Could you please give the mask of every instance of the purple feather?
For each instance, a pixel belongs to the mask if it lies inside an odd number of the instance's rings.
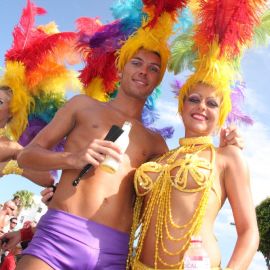
[[[160,134],[164,139],[168,139],[172,138],[172,137],[174,133],[174,127],[170,126],[169,127],[159,128],[161,129],[150,127],[151,130],[155,132]]]
[[[25,146],[29,144],[32,140],[47,124],[46,122],[37,118],[36,118],[29,120],[27,127],[20,137],[18,142],[23,146]],[[53,149],[54,151],[61,152],[64,150],[64,145],[65,141],[63,139],[61,142],[56,145]]]
[[[182,89],[183,84],[180,80],[176,79],[171,83],[172,91],[174,94],[176,98],[178,98],[181,87]]]
[[[226,122],[229,124],[235,123],[236,124],[240,124],[251,125],[254,123],[252,118],[245,114],[242,110],[242,109],[244,102],[245,97],[244,94],[246,90],[246,86],[244,82],[240,82],[238,81],[232,88],[231,99],[232,105],[232,109],[227,118]]]

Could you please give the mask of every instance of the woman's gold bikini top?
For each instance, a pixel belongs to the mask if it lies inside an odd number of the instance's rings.
[[[165,261],[162,257],[162,253],[168,256],[180,256],[188,247],[192,235],[196,235],[200,230],[208,200],[210,190],[214,182],[215,151],[211,137],[198,137],[196,138],[186,138],[180,139],[180,147],[165,154],[155,161],[145,163],[136,170],[134,184],[137,195],[134,211],[132,231],[131,234],[129,258],[127,266],[131,264],[132,260],[139,260],[143,246],[145,236],[148,230],[151,219],[152,221],[154,211],[156,208],[155,243],[155,270],[158,264],[162,263],[165,267],[177,269],[182,267],[182,260],[175,264],[171,264]],[[171,204],[172,187],[182,192],[190,193],[201,192],[202,195],[194,212],[186,224],[178,224],[173,220]],[[179,242],[179,250],[175,251],[170,251],[166,245],[164,239]],[[199,152],[210,150],[210,160],[200,157]],[[171,231],[176,229],[183,232],[180,237],[174,237]],[[147,174],[156,173],[157,176],[155,181]],[[138,237],[138,244],[135,250],[133,247],[133,243]],[[142,210],[143,201],[147,193],[147,199]]]

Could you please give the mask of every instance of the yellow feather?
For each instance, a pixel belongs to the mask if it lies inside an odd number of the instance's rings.
[[[7,127],[10,131],[15,140],[18,140],[20,136],[26,127],[28,120],[28,115],[30,108],[34,103],[33,99],[28,93],[27,88],[25,82],[25,70],[24,66],[21,62],[13,61],[6,61],[6,67],[5,71],[0,81],[0,85],[5,85],[9,86],[12,90],[13,94],[10,105],[10,111],[12,115],[12,118],[7,125]]]
[[[159,18],[154,28],[150,28],[149,26],[145,27],[148,22],[146,21],[144,22],[142,27],[137,30],[133,35],[129,37],[122,47],[118,52],[117,64],[118,70],[122,71],[126,63],[135,55],[137,51],[141,48],[156,52],[160,55],[161,59],[161,72],[160,83],[166,70],[168,60],[169,56],[169,48],[167,42],[168,39],[172,33],[173,23],[174,22],[171,13],[164,12]]]
[[[49,35],[53,34],[58,33],[60,32],[58,28],[58,27],[54,21],[51,22],[45,25],[41,25],[36,28],[40,30],[41,30],[47,34]]]
[[[97,77],[93,79],[87,87],[88,88],[84,88],[84,90],[85,94],[99,101],[104,102],[108,102],[109,100],[109,96],[106,94],[103,82],[101,78],[99,77]]]
[[[236,71],[234,65],[230,62],[223,58],[219,58],[219,48],[215,42],[210,48],[208,54],[204,55],[200,55],[198,60],[196,61],[195,66],[196,70],[194,74],[191,75],[181,89],[179,97],[179,105],[178,109],[180,113],[182,112],[184,99],[190,90],[192,86],[200,82],[205,83],[214,87],[219,95],[222,97],[222,102],[220,108],[219,122],[219,126],[223,125],[228,115],[231,110],[231,100],[230,98],[231,90],[230,86],[236,75]]]

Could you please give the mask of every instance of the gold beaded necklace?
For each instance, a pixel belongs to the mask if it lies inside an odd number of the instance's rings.
[[[211,137],[197,137],[195,138],[183,138],[179,140],[180,147],[169,152],[160,157],[156,162],[147,162],[137,169],[134,182],[137,195],[134,211],[133,224],[131,234],[130,247],[127,268],[132,265],[132,261],[139,261],[144,244],[144,240],[149,228],[150,222],[155,222],[155,236],[154,267],[156,270],[159,263],[168,268],[177,269],[182,269],[184,261],[180,260],[174,264],[166,262],[160,253],[180,258],[188,247],[192,235],[196,235],[199,231],[201,227],[207,204],[210,191],[214,178],[215,151]],[[177,224],[173,219],[171,203],[172,201],[172,190],[175,189],[181,192],[190,193],[200,192],[201,196],[196,208],[188,221],[182,224]],[[174,242],[179,243],[179,249],[174,251],[170,251],[166,244],[164,239]],[[198,153],[210,148],[210,161],[204,158],[198,156]],[[155,182],[146,174],[149,172],[159,173]],[[196,186],[191,188],[188,185],[188,176],[192,176],[191,177]],[[183,233],[177,237],[172,234],[173,229]],[[144,197],[147,193],[149,195],[144,207],[142,210]],[[138,239],[137,247],[133,249],[133,244],[136,239]],[[156,219],[152,216],[156,210]],[[143,188],[144,192],[139,191],[139,188]],[[172,175],[172,171],[175,171],[175,176]],[[208,175],[204,171],[209,171]]]
[[[5,128],[0,128],[0,137],[5,137],[10,140],[12,140],[12,138],[9,133],[7,129]]]

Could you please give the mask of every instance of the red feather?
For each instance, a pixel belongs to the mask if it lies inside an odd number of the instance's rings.
[[[199,21],[201,22],[198,27],[195,36],[195,41],[201,53],[206,53],[209,49],[208,45],[212,43],[216,38],[220,48],[221,55],[225,54],[232,58],[240,53],[241,47],[252,39],[254,28],[259,22],[260,11],[266,2],[266,0],[237,0],[239,1],[231,0],[202,0],[201,3],[199,15]]]
[[[60,33],[57,33],[35,41],[32,45],[28,47],[23,50],[14,50],[9,52],[9,60],[14,61],[19,61],[23,62],[26,70],[26,77],[28,84],[30,88],[35,86],[40,81],[34,78],[33,74],[38,73],[42,73],[42,66],[47,61],[55,66],[62,66],[65,61],[70,64],[74,64],[79,62],[79,54],[76,50],[75,46],[78,38],[78,34],[73,32],[64,32]]]
[[[45,37],[44,39],[40,39],[33,43],[32,46],[25,49],[21,51],[15,51],[14,54],[10,54],[10,60],[16,60],[21,61],[25,64],[26,70],[34,69],[35,67],[39,65],[39,64],[48,54],[53,53],[54,49],[61,45],[66,44],[72,47],[72,43],[73,45],[77,39],[77,34],[73,32],[64,32],[60,33],[57,33],[50,36]]]
[[[38,7],[29,0],[27,0],[27,5],[23,10],[23,12],[18,25],[14,28],[13,35],[14,40],[11,48],[6,54],[6,59],[9,59],[9,56],[13,50],[19,50],[23,49],[27,47],[37,40],[47,35],[43,32],[34,28],[35,20],[35,16],[37,15],[41,15],[46,13],[46,10],[42,8]]]
[[[153,28],[157,20],[163,12],[167,12],[172,14],[172,16],[176,16],[176,14],[177,10],[181,10],[183,8],[187,5],[187,0],[143,0],[144,5],[146,10],[150,9],[154,10],[154,17],[148,25]]]
[[[79,78],[86,88],[92,80],[97,77],[102,77],[105,88],[106,93],[112,93],[115,89],[115,84],[118,80],[117,71],[115,64],[116,58],[115,53],[105,53],[99,49],[94,49],[88,56],[86,60],[86,64],[84,69],[82,70],[81,70]]]
[[[98,30],[99,30],[102,25],[98,18],[91,18],[85,17],[81,17],[76,20],[76,25],[77,31],[81,34],[89,35],[89,36],[96,32]]]

